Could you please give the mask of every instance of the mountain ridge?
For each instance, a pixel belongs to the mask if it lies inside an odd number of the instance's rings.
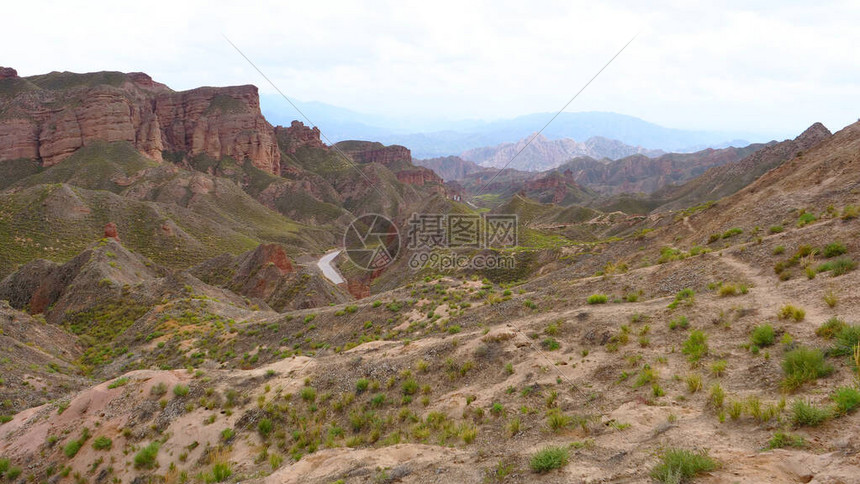
[[[664,154],[663,150],[651,150],[636,146],[629,146],[619,141],[597,136],[589,138],[581,142],[568,138],[551,140],[539,133],[535,133],[514,143],[503,143],[498,145],[471,149],[459,154],[460,158],[490,168],[500,168],[511,165],[511,167],[526,171],[543,171],[554,168],[575,157],[586,156],[600,160],[605,158],[613,160],[639,154],[652,158]]]

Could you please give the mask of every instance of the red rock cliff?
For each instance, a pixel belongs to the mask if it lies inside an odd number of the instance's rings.
[[[320,130],[315,126],[311,128],[306,126],[300,121],[294,120],[289,127],[279,126],[275,127],[275,134],[283,150],[289,154],[294,154],[299,148],[304,147],[327,149],[328,147],[320,140]]]
[[[399,164],[412,164],[411,151],[407,148],[403,146],[397,145],[384,146],[379,143],[356,141],[349,141],[336,144],[340,149],[358,163],[378,163],[387,166]]]
[[[257,87],[243,86],[220,88],[206,87],[177,93],[142,73],[96,73],[88,74],[58,73],[22,78],[17,77],[13,69],[2,68],[0,76],[0,101],[0,161],[21,158],[38,159],[45,166],[56,164],[93,140],[129,142],[150,158],[161,161],[166,151],[190,157],[203,154],[217,158],[229,156],[241,161],[247,158],[257,167],[271,173],[278,173],[280,156],[273,128],[261,115]]]
[[[398,181],[406,184],[422,186],[428,184],[437,184],[441,185],[443,181],[436,173],[429,169],[421,167],[414,168],[416,169],[399,171],[396,174]]]

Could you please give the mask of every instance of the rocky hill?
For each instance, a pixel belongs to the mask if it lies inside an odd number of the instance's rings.
[[[666,210],[675,210],[698,204],[708,200],[717,200],[733,193],[748,185],[762,175],[830,137],[830,131],[820,123],[815,123],[794,139],[776,143],[774,142],[736,162],[727,163],[711,169],[694,179],[679,186],[666,186],[652,194],[655,199],[668,201],[660,208]]]
[[[446,181],[454,181],[459,180],[474,172],[485,170],[485,168],[480,166],[473,162],[468,161],[456,156],[413,160],[416,165],[425,167],[431,169]]]
[[[567,138],[551,140],[542,135],[529,136],[515,143],[505,143],[495,146],[471,149],[459,154],[460,158],[473,162],[485,167],[503,168],[514,158],[510,167],[524,171],[544,171],[554,168],[575,157],[586,156],[597,159],[609,158],[613,160],[636,154],[641,154],[653,157],[664,153],[659,150],[650,150],[640,147],[630,146],[618,141],[600,137],[592,137],[582,142]]]
[[[0,162],[15,159],[37,160],[43,166],[51,166],[70,156],[76,150],[97,140],[110,142],[121,141],[132,143],[138,151],[157,161],[167,158],[177,161],[204,154],[216,158],[229,156],[239,160],[248,159],[256,168],[278,175],[280,156],[273,129],[261,115],[257,87],[241,86],[225,88],[206,87],[177,93],[142,73],[103,72],[87,74],[53,72],[48,74],[21,78],[7,74],[0,82]]]
[[[561,172],[570,171],[577,182],[603,194],[612,195],[622,193],[651,193],[669,185],[681,183],[698,177],[710,168],[738,161],[764,147],[760,144],[754,144],[741,148],[708,149],[692,153],[673,153],[652,157],[640,155],[629,156],[613,161],[601,161],[590,158],[577,158],[566,163],[556,169]]]

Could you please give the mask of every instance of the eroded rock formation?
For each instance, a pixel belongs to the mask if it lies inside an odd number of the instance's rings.
[[[2,68],[0,72],[0,87],[8,87],[0,98],[0,161],[22,158],[38,160],[46,167],[58,163],[83,146],[96,140],[129,142],[148,157],[161,162],[167,156],[176,161],[201,155],[218,159],[229,156],[241,162],[247,159],[261,170],[276,174],[280,171],[280,155],[273,128],[261,114],[257,88],[250,85],[220,88],[206,87],[176,93],[143,73],[97,73],[89,74],[55,73],[18,79],[14,69]]]

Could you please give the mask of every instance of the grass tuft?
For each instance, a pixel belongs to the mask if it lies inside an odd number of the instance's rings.
[[[833,367],[826,363],[824,355],[821,350],[804,347],[799,347],[786,353],[783,360],[782,365],[785,377],[782,383],[784,389],[791,391],[797,389],[805,383],[828,375],[833,371]]]
[[[798,399],[793,402],[792,407],[792,422],[796,427],[805,426],[819,426],[831,417],[831,412],[826,408],[822,408],[802,400]]]
[[[568,449],[564,447],[558,447],[550,446],[542,449],[533,455],[529,463],[531,469],[537,473],[543,473],[563,467],[567,464],[569,457]]]
[[[708,455],[707,451],[692,451],[684,449],[671,448],[662,452],[660,456],[660,461],[656,467],[651,471],[651,477],[660,482],[665,483],[677,483],[688,482],[696,476],[703,473],[710,472],[718,468],[718,463]]]
[[[688,338],[684,343],[682,347],[682,353],[688,356],[688,360],[693,363],[697,362],[708,353],[707,336],[702,330],[695,330],[690,333]]]
[[[840,414],[848,414],[860,407],[860,391],[856,388],[847,386],[843,386],[836,389],[834,393],[831,395],[831,399],[835,402],[837,409]]]
[[[805,317],[805,310],[790,304],[785,304],[779,311],[777,315],[779,319],[792,319],[797,322],[802,321]]]
[[[765,324],[763,325],[755,326],[750,336],[750,340],[753,345],[760,347],[764,347],[772,345],[774,343],[775,335],[774,329],[771,325]]]
[[[149,470],[155,466],[157,454],[160,448],[160,443],[156,441],[151,443],[137,452],[137,453],[134,457],[134,464],[135,468],[140,469],[144,468]]]
[[[803,448],[807,445],[805,440],[802,436],[779,431],[777,431],[769,441],[767,447],[769,449],[785,448],[789,447],[796,448]]]

